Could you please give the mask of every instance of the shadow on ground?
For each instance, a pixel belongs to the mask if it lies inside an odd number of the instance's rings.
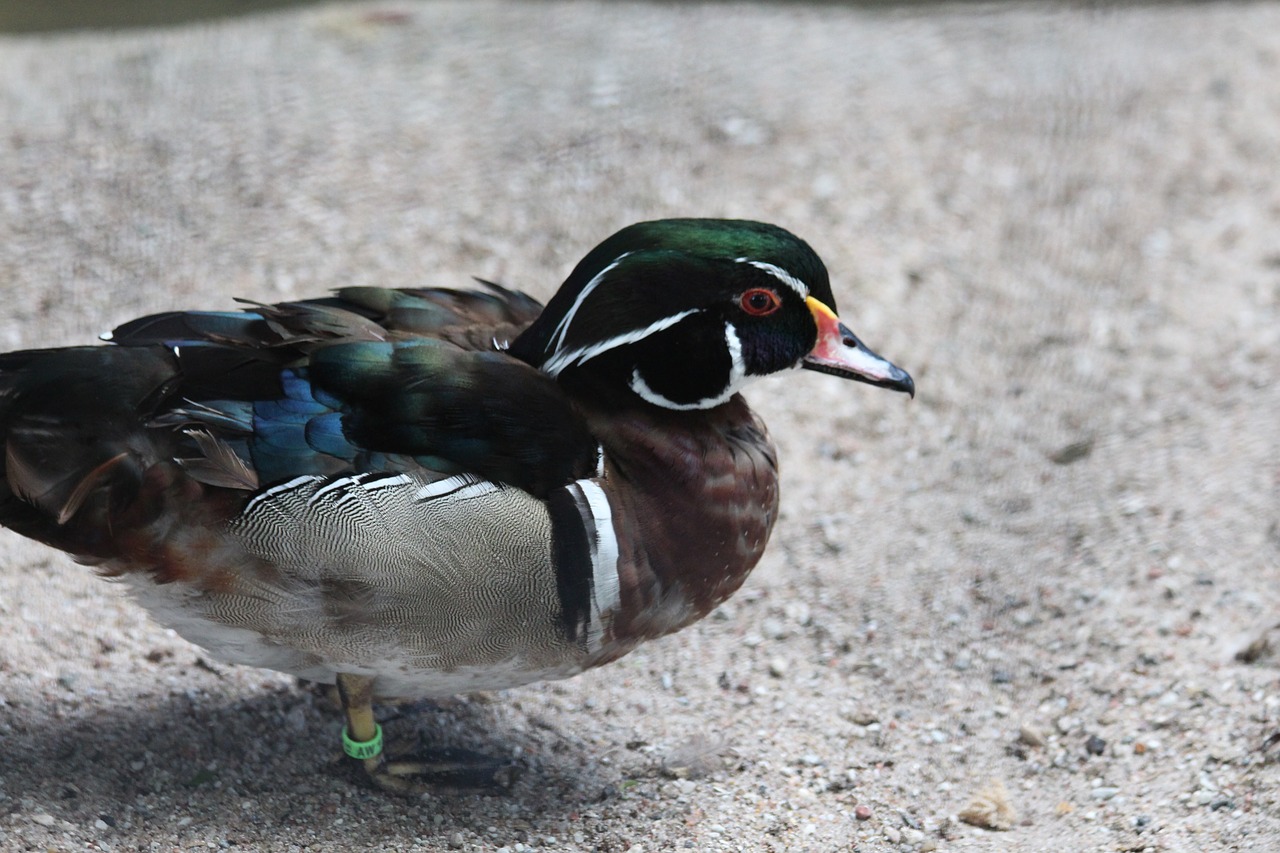
[[[584,809],[617,795],[617,771],[601,768],[584,745],[532,717],[512,728],[510,705],[471,700],[379,707],[391,746],[429,745],[512,757],[516,778],[509,791],[439,788],[420,800],[398,799],[372,789],[359,769],[338,755],[339,716],[319,690],[282,688],[237,701],[220,701],[185,694],[137,707],[90,712],[81,718],[55,713],[31,726],[12,721],[0,780],[9,797],[0,801],[5,813],[28,809],[47,825],[95,826],[105,834],[116,828],[143,832],[148,839],[177,842],[215,828],[231,846],[250,836],[274,835],[282,845],[308,836],[328,844],[361,845],[390,832],[403,840],[406,820],[423,841],[475,828],[477,807],[489,813],[497,800],[506,814],[527,817],[530,836],[576,809]],[[298,794],[309,801],[305,814],[295,811]],[[295,795],[284,799],[265,796],[282,791]]]

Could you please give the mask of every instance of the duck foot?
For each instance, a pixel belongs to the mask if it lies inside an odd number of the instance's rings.
[[[506,790],[514,783],[518,768],[512,763],[468,750],[448,748],[406,754],[385,760],[379,767],[369,772],[371,780],[380,787],[397,792],[416,793],[436,787]]]
[[[383,790],[400,795],[415,796],[441,787],[507,789],[514,783],[516,768],[511,762],[496,759],[469,750],[453,748],[430,749],[389,756],[383,750],[382,730],[374,719],[372,708],[372,678],[339,673],[337,686],[346,719],[343,735],[344,753],[361,763],[371,782]]]

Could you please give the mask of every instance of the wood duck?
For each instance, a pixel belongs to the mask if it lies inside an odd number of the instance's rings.
[[[344,747],[388,791],[413,791],[438,768],[429,761],[388,761],[370,705],[374,696],[442,696],[572,676],[699,620],[738,589],[762,555],[778,511],[775,447],[738,391],[754,378],[802,367],[914,394],[910,375],[872,352],[837,317],[826,268],[808,244],[779,227],[748,221],[677,218],[625,227],[588,253],[545,307],[521,293],[486,283],[483,290],[343,288],[330,297],[222,312],[172,312],[131,321],[102,337],[114,344],[0,354],[0,523],[118,578],[153,616],[222,661],[259,666],[338,686],[345,712]]]

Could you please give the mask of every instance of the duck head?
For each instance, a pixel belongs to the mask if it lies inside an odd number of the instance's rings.
[[[867,348],[838,318],[826,268],[808,244],[782,228],[751,220],[673,219],[632,224],[605,240],[579,263],[536,321],[512,343],[509,352],[570,387],[603,389],[669,410],[706,410],[725,403],[752,379],[801,367],[913,394],[915,384],[907,373]]]

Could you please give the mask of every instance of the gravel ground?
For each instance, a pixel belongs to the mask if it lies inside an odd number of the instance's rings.
[[[1107,9],[965,5],[905,10],[715,4],[410,2],[322,8],[221,24],[129,33],[0,38],[0,343],[6,348],[76,343],[141,312],[318,294],[338,284],[464,285],[476,274],[547,296],[586,249],[624,223],[666,215],[727,215],[773,220],[808,238],[831,267],[842,314],[877,349],[912,371],[921,390],[914,402],[807,372],[762,384],[748,394],[774,430],[784,466],[784,507],[771,550],[745,590],[703,624],[571,682],[394,709],[389,733],[515,756],[521,776],[508,794],[445,791],[416,802],[371,793],[336,756],[338,717],[327,700],[280,675],[221,665],[151,621],[116,588],[54,553],[4,533],[0,546],[0,849],[243,850],[1280,850],[1280,664],[1270,645],[1280,608],[1280,6],[1204,4]]]

